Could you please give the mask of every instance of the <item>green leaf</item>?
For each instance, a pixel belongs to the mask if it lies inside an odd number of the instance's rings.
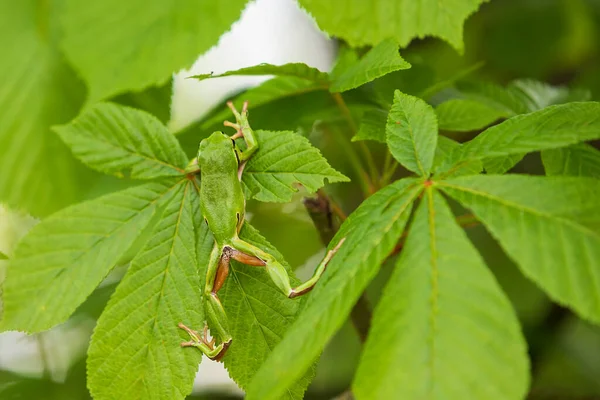
[[[331,92],[342,92],[359,87],[391,72],[407,69],[411,67],[400,55],[396,41],[389,39],[383,41],[373,48],[363,57],[357,62],[351,65],[332,77]]]
[[[0,69],[0,158],[0,201],[19,209],[24,209],[36,216],[44,216],[76,201],[79,197],[79,164],[69,153],[68,149],[50,130],[50,125],[64,123],[75,116],[85,97],[85,88],[65,62],[58,51],[57,6],[53,3],[1,0],[0,5],[0,47],[3,51]]]
[[[443,103],[436,107],[436,112],[440,129],[451,131],[469,131],[478,130],[487,127],[498,119],[508,117],[507,113],[477,101],[464,99],[453,99]]]
[[[479,102],[499,111],[508,116],[512,116],[540,110],[548,106],[573,102],[587,101],[591,98],[589,91],[581,89],[572,89],[562,86],[552,86],[545,83],[529,79],[519,79],[510,83],[506,88],[491,82],[469,81],[462,81],[456,85],[462,96],[469,100]]]
[[[462,145],[454,140],[440,135],[438,137],[432,170],[435,175],[439,167],[444,164],[446,158],[452,156],[453,152],[460,148]],[[473,162],[466,163],[452,173],[451,176],[470,175],[478,174],[483,171],[483,166],[482,162],[478,160],[471,161]]]
[[[127,1],[109,0],[91,4],[77,0],[66,0],[62,22],[64,29],[63,48],[68,58],[89,86],[89,104],[127,91],[138,91],[152,85],[160,85],[169,79],[174,72],[190,66],[198,56],[217,43],[218,39],[239,16],[247,0],[235,0],[224,2],[217,2],[202,0],[183,0],[175,2],[136,0]]]
[[[146,112],[110,103],[99,103],[88,109],[84,113],[67,125],[55,128],[60,137],[72,150],[75,156],[90,167],[102,172],[120,177],[126,176],[135,179],[149,179],[166,176],[183,175],[188,159],[176,139],[157,118]]]
[[[75,319],[79,315],[84,315],[98,321],[98,319],[104,310],[110,298],[113,294],[119,282],[112,282],[110,283],[103,284],[93,291],[90,295],[77,309],[73,315]]]
[[[112,99],[112,102],[147,112],[158,118],[161,123],[167,124],[171,118],[171,106],[173,94],[173,78],[158,86],[152,86],[138,92],[127,92]]]
[[[429,188],[415,215],[408,237],[394,271],[374,312],[372,325],[352,387],[353,392],[358,399],[461,399],[520,400],[527,394],[529,368],[525,341],[521,334],[518,320],[507,298],[460,226],[456,223],[451,211],[441,195]]]
[[[293,185],[299,183],[312,193],[324,185],[324,179],[328,179],[329,183],[349,181],[349,179],[331,167],[321,155],[318,149],[313,147],[307,139],[290,131],[273,132],[269,131],[256,131],[257,139],[261,145],[258,152],[254,154],[244,169],[242,180],[251,197],[260,201],[273,202],[288,202],[297,190]]]
[[[588,101],[591,96],[590,92],[586,90],[572,90],[563,86],[552,86],[542,82],[528,79],[515,80],[508,86],[508,90],[518,96],[527,107],[528,111],[536,111],[552,105],[560,104],[579,101]]]
[[[288,76],[279,76],[269,80],[256,87],[250,89],[237,96],[233,101],[234,105],[240,109],[246,100],[252,109],[265,105],[278,100],[320,90],[327,90],[327,85],[300,78]],[[204,120],[201,124],[202,129],[208,129],[217,124],[222,124],[224,120],[231,118],[231,112],[228,108],[222,107],[221,111]]]
[[[70,383],[57,383],[49,379],[36,379],[17,375],[7,383],[0,383],[0,395],[3,400],[10,400],[33,399],[42,397],[46,400],[60,400],[68,398],[74,400],[82,400],[89,396],[86,392],[84,382]]]
[[[469,81],[461,81],[456,84],[456,87],[464,97],[466,99],[478,102],[484,104],[493,109],[495,109],[507,116],[512,116],[525,113],[529,111],[526,102],[521,93],[507,89],[501,86],[491,82]]]
[[[272,282],[264,269],[245,265],[232,261],[230,275],[225,285],[219,293],[228,317],[233,339],[230,347],[224,359],[224,363],[231,376],[242,389],[246,388],[257,371],[280,341],[295,318],[302,301],[287,298]],[[240,234],[241,238],[265,250],[282,262],[291,278],[292,286],[300,283],[294,276],[293,271],[284,260],[282,255],[251,226],[246,222]],[[290,387],[283,398],[288,399],[302,399],[314,372],[310,370],[298,382]]]
[[[358,49],[349,46],[347,43],[341,42],[338,47],[337,51],[337,55],[335,63],[331,69],[330,73],[330,77],[334,77],[338,76],[359,61]]]
[[[397,90],[394,96],[394,102],[388,116],[386,128],[386,137],[389,149],[396,160],[406,168],[422,176],[426,176],[431,172],[438,135],[438,129],[436,115],[432,108],[422,100],[412,96],[404,94]]]
[[[211,78],[215,78],[238,75],[253,75],[257,76],[270,75],[295,77],[323,84],[329,84],[329,77],[327,73],[323,72],[316,68],[307,65],[303,63],[290,63],[282,65],[276,65],[265,63],[226,72],[219,74],[202,74],[189,77],[199,80],[199,81]]]
[[[457,178],[437,183],[443,190],[469,208],[499,242],[506,252],[520,267],[525,275],[538,284],[552,299],[573,309],[582,317],[600,323],[600,215],[597,207],[600,202],[600,181],[593,178],[543,177],[507,175],[503,176],[474,176]]]
[[[600,138],[600,103],[594,102],[582,102],[551,106],[539,111],[523,115],[518,115],[488,129],[469,142],[465,143],[453,156],[449,158],[445,168],[455,167],[465,161],[524,154],[535,151],[562,147],[579,142]]]
[[[174,183],[149,183],[71,206],[54,214],[33,227],[18,245],[8,270],[4,287],[4,318],[0,324],[1,330],[18,330],[32,333],[43,331],[66,320],[106,276],[149,223],[160,202],[170,191]]]
[[[564,148],[548,150],[542,152],[542,160],[547,175],[586,176],[600,178],[600,151],[592,146],[587,144],[578,144]]]
[[[521,153],[519,154],[513,154],[506,156],[487,158],[483,160],[483,166],[487,174],[503,174],[511,169],[524,158],[525,154]]]
[[[380,109],[373,109],[365,112],[361,120],[357,134],[351,139],[352,141],[367,140],[374,140],[382,143],[386,143],[386,128],[388,112]]]
[[[421,190],[419,180],[408,178],[396,182],[382,189],[370,197],[355,210],[344,223],[331,243],[330,247],[338,243],[341,238],[347,239],[331,261],[326,271],[306,302],[300,314],[290,327],[282,340],[258,371],[247,389],[247,400],[259,399],[264,400],[277,399],[301,377],[318,356],[327,342],[343,324],[355,303],[367,285],[379,270],[379,266],[393,249],[403,231],[412,207],[413,202]]]
[[[515,80],[506,89],[491,83],[482,83],[464,82],[459,85],[467,97],[498,111],[504,117],[539,110],[547,106],[575,101],[589,100],[589,92],[584,90],[570,90],[565,87],[557,87],[533,80]],[[492,174],[502,174],[514,167],[526,154],[523,153],[490,158],[484,160],[486,172]]]
[[[198,196],[192,182],[187,182],[178,186],[174,195],[166,206],[152,237],[136,257],[98,321],[88,353],[88,385],[94,398],[99,400],[120,398],[135,399],[182,399],[191,392],[193,381],[203,354],[196,349],[179,347],[187,334],[177,327],[179,322],[200,329],[204,326],[202,291],[199,262],[205,267],[214,241],[200,214]],[[202,254],[197,254],[200,249],[204,250]]]
[[[479,5],[486,0],[452,0],[442,3],[438,1],[426,0],[385,0],[363,1],[340,0],[330,1],[308,0],[300,0],[300,4],[315,18],[320,28],[331,35],[340,37],[354,47],[369,45],[374,45],[385,39],[393,38],[404,48],[412,39],[427,36],[436,36],[448,42],[458,50],[463,51],[463,24],[466,18],[477,10]]]
[[[420,65],[417,63],[420,73],[414,77],[417,78],[417,82],[422,81],[415,89],[418,97],[428,100],[433,96],[442,91],[449,88],[462,79],[464,79],[482,68],[485,63],[481,61],[479,62],[454,72],[448,76],[435,76],[436,74],[432,65],[424,60],[420,60]],[[418,79],[420,75],[422,79]]]

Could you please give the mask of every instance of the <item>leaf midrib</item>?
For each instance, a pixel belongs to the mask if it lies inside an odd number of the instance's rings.
[[[185,185],[183,191],[174,233],[173,232],[171,248],[169,249],[168,260],[163,275],[160,291],[158,294],[156,310],[160,309],[164,294],[165,285],[171,264],[171,259],[174,255],[174,248],[177,241],[179,230],[181,226],[181,220],[188,193],[190,182],[188,181]],[[152,332],[156,331],[156,327],[159,315],[158,312],[153,317],[152,326],[150,330]],[[146,360],[150,357],[152,357],[152,353],[149,351],[150,343],[148,343],[144,348],[146,352]],[[144,374],[142,373],[138,379],[144,379]],[[159,343],[165,346],[164,340],[160,340]],[[172,316],[169,308],[167,307],[171,316]],[[176,385],[175,387],[179,392],[179,389]],[[176,290],[177,286],[175,286]]]
[[[435,380],[434,376],[435,372],[435,353],[436,349],[435,342],[435,338],[437,327],[437,317],[439,312],[438,303],[439,294],[438,271],[438,261],[435,220],[435,212],[433,198],[433,189],[430,185],[426,190],[428,213],[428,227],[429,231],[431,255],[430,254],[431,270],[431,284],[432,296],[430,301],[431,305],[430,316],[431,330],[428,339],[431,351],[429,353],[429,360],[428,364],[430,377],[429,393],[430,397],[433,393]]]
[[[566,225],[583,234],[595,238],[600,242],[600,234],[587,227],[576,222],[570,219],[539,211],[513,202],[507,201],[491,194],[484,192],[480,192],[474,189],[453,185],[447,182],[441,181],[434,182],[435,185],[444,186],[457,190],[469,193],[494,201],[508,208],[512,207],[514,209],[522,211],[538,217],[543,218],[556,223]],[[589,277],[596,277],[597,275],[588,263],[583,263],[586,267],[587,272]],[[600,290],[597,290],[598,296],[596,297],[596,301],[600,301]],[[593,285],[597,288],[597,280],[593,279]]]
[[[251,311],[254,319],[258,325],[260,329],[261,335],[266,345],[270,352],[273,350],[269,344],[266,337],[263,324],[260,323],[253,307],[249,300],[249,297],[240,281],[235,268],[232,268],[231,270],[234,278],[244,296],[244,300]],[[292,393],[290,388],[285,389],[292,400],[294,397]],[[274,334],[278,336],[275,332],[271,331]],[[277,310],[270,307],[275,311]],[[281,313],[281,315],[285,318]]]
[[[600,235],[596,232],[584,225],[579,224],[573,220],[556,215],[544,212],[506,200],[485,192],[481,192],[474,189],[456,185],[449,183],[446,181],[436,181],[433,185],[444,187],[448,187],[457,190],[470,193],[491,200],[495,201],[502,205],[529,213],[536,216],[559,222],[572,227],[581,232],[596,237],[600,240]]]
[[[145,154],[138,152],[134,149],[131,149],[127,147],[119,147],[118,144],[113,143],[110,141],[103,135],[88,135],[84,135],[89,139],[91,139],[103,143],[116,150],[121,151],[125,151],[131,155],[135,155],[148,161],[160,164],[168,168],[173,170],[179,174],[183,174],[185,171],[165,161],[161,160],[157,158],[152,158]]]
[[[146,324],[150,321],[152,321],[152,327],[148,329],[152,331],[156,328],[158,313],[157,313],[149,318],[135,330],[130,333],[121,343],[119,346],[111,350],[111,353],[118,351],[121,346],[126,344],[129,339],[141,329],[146,329]],[[185,202],[186,194],[189,184],[186,183],[183,194],[177,222],[176,226],[176,230],[174,234],[170,251],[162,257],[171,257],[173,253],[173,249],[175,244],[175,238],[179,229],[181,221],[182,210]],[[161,284],[161,289],[159,293],[155,293],[152,297],[157,296],[157,304],[156,309],[160,308],[160,303],[163,297],[164,286],[166,281],[166,277],[169,263],[167,261],[167,268],[162,272],[163,276]],[[111,360],[107,356],[101,364],[95,367],[95,376],[99,375],[104,368],[107,362]],[[141,352],[146,351],[145,357],[148,358],[150,343],[147,343],[142,347],[132,356],[131,360]],[[142,372],[127,388],[128,391],[137,382],[144,379],[144,375]],[[151,277],[144,285],[140,286],[133,291],[127,294],[126,298],[133,294],[144,286],[152,281],[155,277]],[[114,376],[118,376],[129,364],[128,362],[121,366],[119,372]],[[114,330],[126,320],[122,320],[112,329]],[[183,182],[179,181],[178,183],[169,189],[169,191]]]

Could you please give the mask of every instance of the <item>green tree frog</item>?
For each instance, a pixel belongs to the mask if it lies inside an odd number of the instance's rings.
[[[325,270],[328,263],[343,243],[343,238],[334,249],[330,250],[316,269],[312,277],[304,283],[292,289],[289,277],[284,267],[275,257],[259,248],[239,238],[239,233],[244,223],[245,199],[241,183],[242,172],[246,163],[258,149],[259,145],[248,121],[247,101],[240,114],[230,101],[228,105],[236,119],[236,124],[225,120],[224,125],[236,129],[236,133],[231,137],[220,131],[215,132],[200,143],[197,157],[190,164],[185,172],[201,174],[200,200],[201,213],[213,235],[215,242],[208,265],[204,293],[206,300],[206,313],[213,339],[209,342],[206,324],[202,335],[180,323],[179,327],[187,332],[192,337],[190,341],[182,343],[182,347],[195,347],[210,358],[220,362],[232,341],[227,316],[218,296],[218,292],[224,284],[229,272],[229,262],[233,259],[249,266],[264,267],[275,285],[289,298],[294,298],[310,291],[315,285]],[[238,147],[234,141],[242,137],[247,145],[245,151]],[[221,341],[215,346],[215,337]]]

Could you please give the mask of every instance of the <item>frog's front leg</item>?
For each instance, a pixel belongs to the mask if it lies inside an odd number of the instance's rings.
[[[191,336],[191,341],[182,343],[182,347],[195,347],[202,351],[206,356],[219,362],[225,354],[231,343],[232,338],[229,332],[228,321],[225,311],[218,297],[217,292],[223,285],[229,272],[229,265],[231,254],[230,250],[224,251],[221,246],[215,243],[208,265],[204,293],[206,300],[206,312],[211,328],[211,336],[220,338],[220,344],[215,347],[214,341],[208,342],[206,335],[206,329],[203,337],[183,324],[179,324],[179,327],[185,330]]]
[[[236,149],[240,162],[242,163],[248,160],[258,149],[259,145],[254,133],[249,124],[248,117],[248,102],[246,101],[243,105],[241,113],[237,111],[232,102],[226,103],[233,113],[236,119],[236,124],[225,120],[224,125],[236,129],[237,133],[232,136],[232,139],[236,139],[240,137],[243,137],[246,143],[247,148],[243,151]]]
[[[283,265],[274,257],[270,254],[251,244],[239,238],[234,238],[231,243],[235,251],[231,253],[231,258],[248,265],[254,265],[259,266],[264,265],[271,279],[275,284],[287,297],[292,298],[300,296],[312,290],[324,272],[330,260],[339,249],[345,240],[344,237],[333,249],[328,252],[316,269],[312,277],[302,284],[294,288],[291,287],[289,276]],[[252,259],[258,259],[263,261],[263,263],[250,263],[246,261],[249,257]]]

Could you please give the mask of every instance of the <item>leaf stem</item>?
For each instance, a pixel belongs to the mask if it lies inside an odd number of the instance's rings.
[[[385,162],[381,179],[380,180],[380,187],[383,187],[387,185],[399,165],[397,161],[393,159],[389,150],[386,154]]]
[[[344,152],[347,156],[358,177],[361,188],[366,198],[376,191],[375,190],[371,181],[368,175],[364,169],[360,160],[353,147],[347,141],[345,137],[335,129],[332,130],[327,128],[326,124],[321,124],[323,130],[334,136],[337,143],[343,147]]]
[[[321,241],[326,247],[333,238],[337,230],[337,226],[333,219],[333,211],[329,199],[321,188],[317,193],[317,198],[304,198],[303,203],[313,222],[319,233]]]
[[[464,228],[468,228],[476,226],[480,224],[480,221],[472,214],[467,214],[456,217],[455,220],[460,226]],[[391,257],[400,253],[405,243],[406,239],[408,235],[408,230],[405,230],[401,236],[398,243],[392,251],[387,258]]]
[[[382,187],[388,184],[399,165],[399,163],[398,162],[394,160],[390,168],[384,172],[384,176],[382,178]]]
[[[330,205],[332,212],[336,215],[337,215],[340,220],[340,221],[344,221],[347,219],[347,215],[344,212],[340,207],[333,199],[329,198]]]
[[[357,135],[358,129],[351,112],[341,94],[339,93],[332,93],[332,96],[338,107],[344,116],[347,121],[353,136]],[[372,183],[376,180],[378,174],[376,166],[372,155],[370,151],[364,142],[365,141],[359,141],[358,144],[364,154],[365,159],[369,171],[371,184],[370,186],[372,190],[371,195],[375,190]]]
[[[390,167],[392,160],[391,152],[387,151],[386,152],[385,159],[384,163],[383,172],[387,171]]]

